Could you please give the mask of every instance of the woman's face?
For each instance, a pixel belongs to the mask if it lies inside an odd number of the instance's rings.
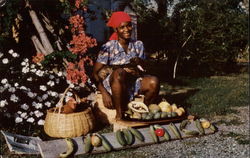
[[[119,27],[116,28],[116,32],[117,32],[119,38],[126,39],[130,39],[131,37],[132,30],[132,26],[131,22],[122,22]]]

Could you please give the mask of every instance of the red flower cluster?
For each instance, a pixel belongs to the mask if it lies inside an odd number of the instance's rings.
[[[77,54],[82,54],[86,53],[87,49],[92,47],[96,46],[96,40],[87,36],[85,36],[87,35],[82,33],[78,35],[73,35],[73,39],[70,42],[71,45],[74,45],[74,47],[71,47],[70,50],[72,53]]]
[[[70,62],[69,62],[67,66],[68,66],[66,72],[67,70],[67,77],[66,75],[67,80],[68,80],[75,84],[81,83],[85,84],[88,78],[85,72],[84,63],[84,59],[82,59],[79,61],[80,62],[75,64]]]
[[[85,30],[84,25],[85,22],[83,17],[77,14],[77,15],[70,17],[69,20],[71,27],[72,36],[72,40],[70,42],[71,48],[68,49],[74,54],[77,54],[79,58],[79,62],[73,63],[68,62],[67,69],[67,74],[66,78],[70,81],[75,84],[81,83],[85,84],[88,78],[85,71],[85,65],[88,64],[93,65],[93,64],[92,60],[88,57],[83,55],[87,52],[87,49],[93,47],[97,45],[96,39],[90,37],[85,34]],[[81,7],[86,9],[86,6],[81,6],[84,0],[75,0],[75,5],[77,9],[81,9],[79,8]]]
[[[75,0],[75,4],[76,8],[80,9],[79,8],[81,7],[81,3],[85,2],[83,1],[85,0]]]
[[[77,32],[79,33],[83,33],[84,31],[84,26],[83,28],[84,21],[83,17],[79,15],[76,15],[71,17],[70,16],[69,21],[72,26],[71,31],[73,34],[77,34]]]
[[[37,53],[36,56],[32,56],[32,61],[35,63],[39,63],[44,60],[44,54],[42,53]]]
[[[70,51],[75,54],[82,54],[86,53],[87,49],[93,47],[97,45],[96,39],[94,39],[86,35],[84,29],[84,21],[83,17],[79,15],[75,15],[70,18],[69,21],[72,26],[71,31],[73,35],[72,40],[70,42],[71,46]]]

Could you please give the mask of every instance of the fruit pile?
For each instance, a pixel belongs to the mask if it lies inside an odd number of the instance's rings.
[[[132,119],[145,120],[154,120],[170,118],[183,116],[185,113],[185,112],[184,108],[179,106],[178,108],[176,104],[171,104],[164,100],[157,104],[151,104],[148,106],[147,107],[144,103],[136,101],[132,101],[128,104],[128,108],[129,108],[125,113],[125,117]]]

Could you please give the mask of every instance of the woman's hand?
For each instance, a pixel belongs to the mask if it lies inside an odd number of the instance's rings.
[[[102,96],[103,102],[105,107],[109,109],[114,109],[114,107],[112,103],[112,99],[109,93],[105,92],[101,94],[103,95]]]

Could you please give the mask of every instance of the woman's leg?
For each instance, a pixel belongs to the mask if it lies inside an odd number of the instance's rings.
[[[122,69],[117,69],[115,70],[114,70],[110,77],[110,82],[112,94],[112,101],[113,105],[115,108],[117,113],[116,115],[116,119],[122,119],[124,111],[126,110],[126,106],[128,102],[128,95],[126,85],[126,71],[125,71]]]
[[[158,94],[159,96],[160,84],[158,78],[154,76],[147,76],[143,77],[143,78],[141,82],[141,87],[139,93],[143,94],[145,96],[144,101],[145,104],[148,105],[155,102],[157,98]]]

